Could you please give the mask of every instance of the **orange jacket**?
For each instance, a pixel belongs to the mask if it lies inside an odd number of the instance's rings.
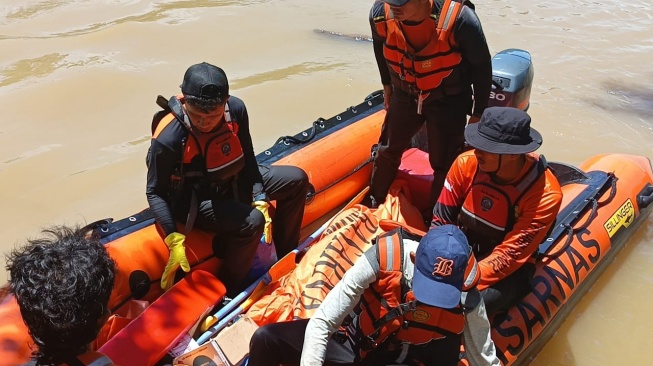
[[[361,305],[363,311],[359,314],[360,329],[367,337],[369,348],[362,347],[366,351],[388,341],[395,343],[423,344],[447,336],[456,336],[462,333],[464,325],[464,320],[461,307],[446,309],[423,305],[416,301],[412,291],[402,291],[403,269],[403,260],[404,256],[401,230],[397,229],[380,236],[375,247],[378,255],[380,270],[377,280],[363,294]]]
[[[433,225],[456,224],[462,228],[480,261],[481,279],[478,287],[481,291],[508,276],[533,257],[555,220],[561,205],[562,194],[558,181],[550,170],[546,169],[538,154],[532,153],[526,155],[526,163],[515,181],[502,185],[493,182],[490,175],[479,171],[477,160],[472,150],[460,155],[450,169],[445,182],[445,186],[434,209]]]
[[[437,88],[442,83],[443,79],[449,76],[455,67],[461,63],[462,57],[456,48],[452,30],[456,20],[463,7],[462,1],[445,0],[441,10],[434,6],[431,15],[425,22],[431,22],[433,30],[429,41],[424,47],[418,50],[413,47],[402,29],[401,23],[394,19],[388,3],[384,4],[384,13],[374,18],[374,24],[377,32],[380,36],[385,38],[383,53],[390,70],[396,77],[413,87],[412,93],[422,92],[427,93]]]

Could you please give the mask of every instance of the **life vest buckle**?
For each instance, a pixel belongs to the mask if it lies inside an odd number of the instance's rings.
[[[366,344],[369,348],[374,349],[378,348],[378,344],[374,338],[372,336],[368,335],[366,337],[365,335]]]
[[[175,174],[172,174],[170,177],[170,185],[172,190],[180,190],[183,184],[183,177],[179,175]]]

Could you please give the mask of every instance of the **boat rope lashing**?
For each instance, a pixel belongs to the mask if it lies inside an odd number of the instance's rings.
[[[611,181],[611,190],[610,195],[605,199],[607,200],[598,203],[598,206],[601,207],[609,203],[613,200],[616,195],[617,189],[617,179],[613,172],[609,172],[608,174],[607,172],[608,179],[612,180]]]
[[[279,137],[274,145],[282,143],[285,145],[295,144],[300,145],[309,142],[315,138],[318,133],[318,129],[325,130],[327,120],[321,117],[314,121],[311,128],[310,133],[302,132],[302,134],[306,137],[303,139],[288,135]],[[356,106],[351,106],[347,108],[346,112],[351,112],[354,114],[358,113]],[[372,98],[376,96],[374,93],[367,96],[365,100],[369,103],[368,98]],[[338,114],[335,119],[341,122],[343,121],[342,117]]]
[[[84,233],[85,235],[89,235],[100,238],[104,232],[108,231],[107,226],[113,222],[113,218],[108,218],[95,221],[86,225],[79,230]]]
[[[597,214],[599,205],[597,200],[594,198],[589,199],[592,203],[592,209],[585,223],[584,223],[578,227],[574,227],[568,223],[561,224],[567,231],[567,237],[565,242],[562,247],[553,253],[542,253],[537,256],[538,259],[545,258],[554,258],[565,252],[573,240],[575,233],[583,229],[587,228]]]
[[[282,143],[286,145],[295,144],[301,144],[309,142],[314,139],[317,134],[317,128],[324,129],[325,125],[324,123],[326,120],[320,117],[315,121],[313,123],[310,131],[304,139],[300,139],[293,136],[283,136],[278,139],[275,143],[276,144]]]
[[[569,223],[564,223],[560,224],[566,229],[566,235],[567,237],[564,244],[559,249],[552,253],[541,253],[537,255],[537,259],[548,258],[554,258],[565,252],[573,240],[574,234],[582,230],[586,229],[598,214],[598,209],[612,201],[612,200],[616,195],[617,186],[616,185],[617,180],[613,173],[608,173],[608,177],[611,181],[610,195],[603,201],[599,202],[597,198],[593,197],[588,199],[592,204],[591,212],[589,214],[586,220],[582,225],[574,227]]]

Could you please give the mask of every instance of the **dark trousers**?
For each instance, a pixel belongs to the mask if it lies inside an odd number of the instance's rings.
[[[250,342],[249,366],[276,366],[283,365],[287,366],[299,364],[304,341],[304,337],[308,320],[299,320],[289,322],[269,324],[258,328]],[[337,340],[332,336],[328,341],[324,365],[353,365],[376,366],[391,363],[398,357],[400,350],[391,351],[377,350],[368,353],[362,361],[358,358],[359,347],[349,339]],[[430,342],[422,346],[411,345],[406,360],[402,362],[407,365],[446,366],[457,366],[460,347],[460,337],[445,337],[445,338]]]
[[[239,293],[244,286],[243,282],[251,268],[253,259],[263,232],[265,221],[264,216],[257,210],[251,206],[251,186],[249,187],[238,187],[241,199],[235,200],[233,194],[214,195],[211,200],[205,200],[200,203],[194,227],[216,233],[212,243],[215,256],[224,261],[218,275],[225,285],[230,296]],[[261,166],[258,167],[262,175],[264,189],[270,199],[277,201],[277,207],[273,222],[273,238],[279,259],[298,245],[308,183],[308,177],[302,169],[292,166]],[[186,215],[182,212],[177,218],[182,222],[186,220]]]
[[[436,98],[433,94],[423,102],[421,115],[417,113],[417,103],[415,97],[395,88],[387,112],[384,123],[378,151],[375,161],[371,181],[370,193],[379,204],[384,201],[389,189],[397,174],[403,152],[410,146],[412,136],[426,123],[429,151],[429,161],[434,173],[434,178],[431,191],[431,206],[434,206],[443,185],[448,170],[464,144],[464,131],[467,120],[467,115],[471,108],[472,102],[470,93]]]
[[[526,263],[510,275],[492,286],[481,291],[481,295],[484,301],[487,313],[491,314],[499,311],[506,310],[514,305],[523,297],[532,290],[531,283],[535,270],[535,266],[530,263]]]

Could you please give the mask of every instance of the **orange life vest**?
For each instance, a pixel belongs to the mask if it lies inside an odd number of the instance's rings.
[[[426,46],[419,50],[414,49],[407,40],[402,30],[401,22],[394,19],[389,5],[385,2],[383,14],[373,19],[377,33],[385,39],[383,51],[387,63],[391,72],[391,76],[400,80],[399,85],[407,84],[411,90],[404,90],[412,94],[428,93],[439,87],[443,80],[451,74],[454,68],[461,63],[462,57],[456,46],[452,30],[456,20],[464,5],[464,0],[445,0],[441,9],[434,5],[429,18],[423,21],[433,23],[433,31],[430,41]]]
[[[362,355],[386,342],[397,343],[422,344],[449,336],[458,336],[463,333],[464,321],[461,305],[453,309],[446,309],[420,304],[415,298],[412,291],[409,291],[403,275],[403,261],[404,255],[403,238],[409,234],[401,230],[397,229],[380,236],[375,247],[377,251],[380,269],[377,280],[364,292],[361,303],[362,311],[359,316],[359,323],[360,329],[367,339],[369,347],[362,347]]]
[[[489,174],[478,174],[478,168],[460,211],[459,222],[469,241],[477,258],[482,259],[490,253],[492,249],[503,241],[506,235],[513,227],[520,214],[519,201],[532,185],[541,178],[548,167],[544,156],[540,156],[521,180],[510,185],[499,185],[493,182]]]
[[[198,133],[194,131],[186,115],[172,112],[163,117],[154,130],[153,139],[157,137],[169,124],[176,120],[187,128],[189,138],[184,141],[181,174],[184,179],[195,179],[208,177],[211,183],[220,185],[231,180],[243,169],[245,162],[242,146],[237,135],[239,127],[237,121],[233,121],[229,109],[228,101],[224,111],[225,121],[216,130],[209,133]]]

